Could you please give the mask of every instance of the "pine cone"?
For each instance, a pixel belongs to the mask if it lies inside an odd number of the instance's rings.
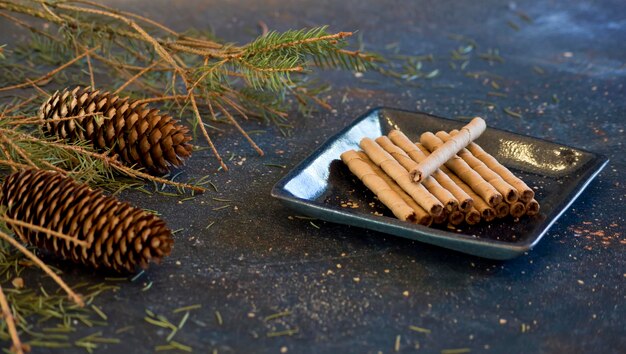
[[[40,119],[48,120],[44,125],[44,132],[69,140],[89,140],[95,148],[103,150],[110,149],[121,157],[121,160],[130,165],[137,165],[145,168],[149,173],[158,174],[167,173],[171,165],[180,166],[191,154],[192,146],[188,143],[191,139],[188,129],[168,115],[161,115],[157,109],[148,109],[145,104],[141,104],[128,98],[121,98],[107,92],[103,93],[84,88],[77,87],[71,91],[56,92],[40,107]],[[75,119],[59,120],[53,119],[80,116],[99,112],[101,115]]]
[[[97,268],[101,267],[113,269],[119,272],[134,271],[137,265],[145,269],[151,260],[159,264],[162,257],[169,255],[173,244],[171,232],[160,218],[112,197],[106,196],[57,172],[30,169],[14,173],[6,178],[1,187],[0,205],[5,208],[7,217],[66,234],[71,237],[88,242],[88,247],[23,227],[8,224],[14,232],[25,242],[49,251],[63,258]]]

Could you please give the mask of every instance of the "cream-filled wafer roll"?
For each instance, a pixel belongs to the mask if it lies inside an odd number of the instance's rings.
[[[365,138],[360,141],[360,146],[374,163],[378,166],[387,174],[408,194],[421,206],[433,216],[439,216],[445,207],[421,184],[416,184],[411,180],[407,171],[389,154],[373,140],[369,138]]]
[[[478,195],[466,184],[460,179],[450,170],[446,169],[445,172],[448,173],[452,180],[458,183],[461,188],[473,198],[474,202],[474,208],[480,212],[481,216],[485,221],[489,222],[496,218],[496,213],[494,209],[490,207],[488,203]]]
[[[419,182],[430,175],[446,162],[455,156],[459,151],[467,146],[471,142],[480,136],[486,130],[486,123],[482,118],[476,117],[469,123],[460,129],[460,131],[456,136],[440,146],[440,148],[435,151],[431,150],[432,154],[427,157],[424,161],[420,162],[416,169],[410,174],[414,176],[413,181]]]
[[[494,207],[504,200],[501,194],[479,174],[475,171],[462,159],[456,155],[445,163],[445,166],[451,170],[468,185],[491,206]],[[444,144],[441,139],[432,133],[428,132],[421,135],[420,142],[425,147],[432,153],[442,146]]]
[[[540,206],[538,202],[534,199],[531,200],[531,201],[526,204],[526,215],[532,216],[538,214],[540,209]]]
[[[414,209],[416,216],[416,223],[426,226],[430,226],[433,220],[432,216],[414,201],[409,195],[404,192],[400,186],[375,164],[370,160],[366,153],[362,151],[358,151],[357,153],[361,159],[369,165],[375,173],[385,181],[391,188],[395,192],[412,208]]]
[[[447,222],[448,220],[449,213],[445,208],[440,215],[433,217],[433,223],[436,224],[442,224]]]
[[[511,204],[510,205],[510,215],[515,218],[519,218],[523,216],[526,212],[526,207],[524,203],[519,201],[516,202]]]
[[[464,148],[459,151],[458,156],[464,160],[469,166],[494,187],[497,191],[501,193],[507,203],[512,203],[518,200],[518,193],[517,189],[505,181],[502,177],[492,170],[483,162],[466,149]],[[435,135],[445,142],[450,140],[455,136],[443,131],[439,131]]]
[[[468,212],[472,207],[474,202],[467,193],[466,193],[444,173],[439,169],[431,175],[437,180],[441,186],[450,192],[457,200],[459,204],[459,209],[464,212]],[[398,130],[391,130],[388,135],[389,139],[397,146],[407,153],[411,159],[417,162],[423,161],[427,156],[420,150],[417,147],[405,134]]]
[[[509,215],[510,208],[508,203],[506,202],[501,202],[494,208],[496,212],[496,217],[501,218],[503,218]]]
[[[496,214],[494,209],[490,207],[488,203],[477,194],[469,186],[450,170],[446,167],[442,165],[441,170],[448,175],[448,177],[467,193],[474,201],[474,208],[479,211],[481,216],[485,221],[489,222],[496,218]],[[423,153],[428,154],[428,150],[420,144],[415,144]]]
[[[366,187],[372,191],[384,205],[388,207],[397,218],[401,220],[413,222],[417,221],[415,211],[395,192],[391,188],[384,180],[373,171],[369,165],[360,158],[356,151],[350,150],[341,154],[341,159],[348,167],[352,173],[364,183]]]
[[[426,188],[432,194],[451,212],[457,209],[459,204],[457,199],[447,190],[441,186],[437,180],[430,176],[421,182]],[[386,151],[408,171],[410,171],[417,166],[417,162],[410,158],[402,149],[397,146],[386,136],[382,136],[374,140]]]
[[[451,211],[448,217],[448,222],[453,225],[460,225],[465,219],[465,214],[459,210],[453,210],[455,211]]]
[[[465,215],[465,220],[468,225],[474,225],[480,222],[481,218],[481,214],[477,209],[472,207]]]
[[[474,156],[483,162],[492,170],[500,176],[511,185],[517,189],[519,196],[521,202],[527,203],[534,198],[534,191],[524,182],[513,174],[509,169],[501,164],[491,155],[486,152],[476,143],[471,143],[466,147]]]

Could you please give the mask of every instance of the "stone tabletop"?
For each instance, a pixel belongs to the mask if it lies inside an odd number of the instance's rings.
[[[129,191],[120,196],[136,205],[158,211],[173,229],[180,229],[172,255],[137,279],[97,298],[97,305],[107,313],[110,326],[99,328],[105,335],[121,339],[121,344],[104,346],[98,352],[151,353],[170,332],[145,322],[146,309],[164,315],[176,323],[183,317],[172,309],[201,303],[175,338],[199,353],[443,353],[451,349],[475,353],[612,353],[626,352],[626,252],[625,204],[626,52],[626,9],[621,1],[404,1],[328,0],[274,1],[152,0],[132,1],[110,0],[105,3],[144,14],[180,30],[191,28],[210,30],[224,40],[243,43],[259,34],[258,21],[263,21],[272,31],[329,24],[332,31],[357,31],[352,43],[388,56],[433,54],[434,60],[422,63],[427,71],[439,70],[432,78],[409,81],[373,72],[358,74],[330,70],[315,76],[333,85],[326,95],[333,110],[321,110],[306,118],[294,110],[290,115],[291,135],[283,135],[274,127],[254,120],[243,123],[267,154],[260,158],[232,127],[224,126],[216,138],[217,147],[229,160],[230,172],[216,171],[217,164],[207,150],[194,154],[179,179],[208,175],[218,189],[188,200]],[[362,113],[379,105],[422,111],[450,118],[482,115],[491,126],[608,155],[611,162],[533,250],[509,262],[488,260],[367,230],[303,218],[270,197],[271,187],[291,168]],[[451,51],[461,47],[470,38],[478,47],[462,71],[462,61],[451,64]],[[65,266],[70,283],[91,279],[102,281],[102,275]],[[499,53],[504,62],[481,60],[479,53]],[[520,118],[506,113],[504,108],[520,113]]]

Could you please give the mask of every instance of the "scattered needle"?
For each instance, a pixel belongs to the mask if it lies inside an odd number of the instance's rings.
[[[282,165],[269,163],[265,163],[267,164],[263,164],[268,167],[272,167],[284,169],[288,166]]]
[[[514,111],[507,107],[503,108],[503,111],[510,116],[517,118],[522,118],[522,116],[521,114]]]
[[[277,332],[273,332],[267,333],[267,337],[271,338],[271,337],[290,336],[299,333],[299,329],[295,328],[297,329],[290,329],[282,331]]]
[[[426,333],[427,334],[431,333],[431,330],[424,328],[411,325],[409,327],[410,330],[422,333]]]
[[[292,314],[291,311],[287,310],[288,311],[285,311],[273,314],[266,317],[265,318],[264,320],[267,321],[273,320],[281,317],[288,316]]]

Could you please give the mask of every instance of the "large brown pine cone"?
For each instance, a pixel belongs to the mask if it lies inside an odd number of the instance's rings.
[[[23,227],[8,224],[15,233],[23,241],[49,251],[63,258],[98,268],[108,268],[121,272],[125,271],[132,272],[139,266],[146,269],[150,261],[159,263],[162,257],[169,255],[173,244],[172,235],[164,221],[154,215],[111,197],[106,196],[57,172],[30,169],[14,173],[6,178],[1,187],[0,205],[5,208],[7,217],[59,232],[87,242],[87,247]]]
[[[98,150],[111,150],[120,156],[122,161],[130,165],[137,165],[154,174],[163,174],[168,172],[171,166],[179,166],[191,155],[192,147],[189,143],[191,139],[188,129],[169,116],[161,113],[156,109],[148,109],[146,104],[141,104],[128,98],[121,98],[108,92],[92,91],[88,88],[77,87],[71,91],[56,92],[40,107],[40,118],[48,121],[43,125],[46,133],[65,139],[90,141]],[[78,117],[99,112],[100,115],[74,119],[62,119],[69,117]]]

